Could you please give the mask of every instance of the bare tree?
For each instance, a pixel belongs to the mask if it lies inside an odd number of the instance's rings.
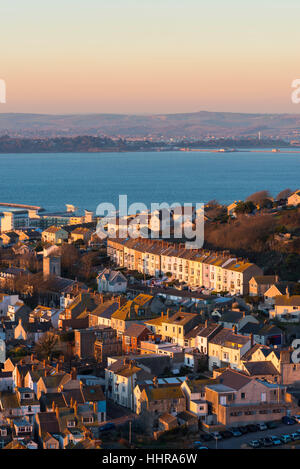
[[[286,188],[288,189],[285,189],[278,193],[277,197],[276,195],[276,200],[286,199],[292,194],[292,190],[290,188]]]
[[[267,199],[271,199],[271,196],[268,190],[263,190],[254,193],[247,197],[246,201],[251,201],[255,203],[257,203],[263,200]]]
[[[35,348],[37,353],[42,356],[44,357],[48,357],[52,355],[54,349],[58,341],[58,339],[56,335],[52,332],[46,332],[38,341]]]

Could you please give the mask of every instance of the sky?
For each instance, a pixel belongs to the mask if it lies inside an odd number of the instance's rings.
[[[6,104],[0,104],[0,112],[51,113],[120,113],[139,114],[207,111],[300,113],[300,104],[292,104],[292,81],[300,77],[300,30],[299,26],[300,0],[43,0],[14,0],[0,3],[0,79],[6,82]]]

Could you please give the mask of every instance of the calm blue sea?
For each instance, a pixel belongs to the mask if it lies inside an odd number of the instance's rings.
[[[117,203],[119,194],[128,194],[128,203],[143,202],[149,206],[151,202],[206,202],[214,198],[224,203],[243,198],[256,191],[266,189],[274,195],[284,188],[298,189],[300,185],[300,153],[282,152],[278,153],[241,151],[233,153],[193,152],[132,152],[124,153],[0,154],[0,202],[28,203],[41,206],[52,211],[63,210],[66,203],[71,203],[82,209],[86,208],[95,211],[99,202],[108,202]]]

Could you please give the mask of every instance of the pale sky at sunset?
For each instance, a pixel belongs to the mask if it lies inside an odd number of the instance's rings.
[[[1,53],[0,78],[5,80],[7,88],[7,104],[0,104],[0,112],[79,113],[96,112],[119,113],[151,113],[192,112],[202,110],[244,112],[300,112],[300,104],[296,105],[291,102],[291,82],[300,76],[300,26],[300,0],[62,0],[14,0],[1,3],[0,49]]]

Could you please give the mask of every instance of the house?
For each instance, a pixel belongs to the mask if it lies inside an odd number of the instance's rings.
[[[54,244],[60,244],[68,239],[68,232],[61,227],[55,226],[50,226],[49,228],[45,229],[42,233],[42,241],[47,243]]]
[[[94,344],[94,357],[98,363],[103,363],[105,366],[107,363],[107,357],[112,356],[118,356],[122,354],[122,340],[117,336],[117,332],[110,327],[102,326],[96,329],[96,336]]]
[[[111,325],[111,318],[113,313],[117,311],[120,307],[121,303],[121,298],[115,299],[114,298],[107,301],[104,301],[92,311],[89,314],[89,327],[101,326],[105,326],[110,327]]]
[[[40,404],[36,397],[36,396],[33,390],[29,388],[24,388],[16,387],[16,393],[22,413],[22,416],[25,417],[28,422],[33,423],[35,416],[40,410]]]
[[[287,291],[292,292],[293,288],[294,288],[295,284],[294,282],[279,282],[272,284],[264,294],[264,304],[270,307],[274,306],[276,296],[280,296],[285,295]]]
[[[45,375],[40,378],[37,383],[37,398],[39,399],[44,394],[58,392],[63,387],[65,387],[68,382],[72,380],[72,375],[64,372],[60,372],[53,374],[48,375],[45,370]],[[78,384],[79,387],[79,381]]]
[[[158,335],[161,335],[162,340],[174,343],[181,346],[185,346],[185,338],[187,333],[201,322],[201,315],[194,313],[189,313],[181,311],[177,311],[174,315],[170,316],[168,311],[165,316],[162,312],[160,318],[145,321],[145,325],[148,327]]]
[[[107,268],[102,271],[98,273],[97,279],[98,291],[100,292],[104,292],[121,293],[126,291],[127,287],[127,280],[125,276],[119,271],[111,270]]]
[[[290,295],[288,287],[285,295],[276,296],[275,299],[274,309],[269,311],[269,318],[275,318],[280,321],[285,322],[300,322],[300,295]]]
[[[300,204],[300,190],[295,190],[287,199],[287,205],[298,206],[296,205]]]
[[[119,405],[133,409],[134,407],[134,403],[133,392],[138,379],[144,379],[152,375],[136,364],[135,360],[127,360],[122,358],[110,363],[108,361],[108,365],[105,371],[105,386],[107,397],[111,399]]]
[[[0,392],[12,392],[14,388],[14,382],[13,380],[12,371],[6,371],[0,370]]]
[[[253,345],[251,337],[238,334],[234,328],[234,330],[223,328],[209,341],[208,350],[208,362],[209,370],[213,370],[215,367],[222,368],[225,366],[229,366],[234,369],[240,370],[242,366],[241,361],[243,356],[251,347]]]
[[[241,201],[240,199],[239,201],[235,201],[227,206],[227,215],[229,216],[233,216],[235,215],[235,211],[238,205]]]
[[[187,379],[182,383],[181,388],[186,398],[186,409],[190,412],[197,416],[200,421],[205,421],[208,414],[208,405],[205,398],[205,386],[213,380],[207,379]]]
[[[249,322],[240,329],[239,330],[239,334],[248,336],[252,335],[255,343],[263,345],[273,345],[280,346],[283,342],[283,331],[276,326],[277,325],[271,324],[253,323]]]
[[[39,412],[36,416],[35,421],[35,425],[36,431],[40,446],[44,449],[59,449],[59,441],[52,437],[52,434],[57,434],[60,432],[59,425],[57,417],[56,412]]]
[[[123,334],[122,339],[122,345],[124,354],[134,353],[139,353],[140,349],[141,341],[146,341],[151,333],[151,332],[145,325],[139,324],[131,324],[126,330]]]
[[[248,361],[243,363],[243,370],[247,376],[276,383],[276,382],[280,382],[280,374],[278,370],[271,361]]]
[[[17,340],[22,340],[36,343],[39,339],[41,337],[52,328],[52,324],[50,321],[44,322],[34,321],[36,322],[23,322],[20,317],[18,324],[14,330],[14,338]]]
[[[140,415],[143,411],[147,411],[151,413],[155,416],[163,415],[165,413],[177,413],[186,410],[186,399],[180,385],[159,385],[157,378],[154,378],[152,384],[145,384],[135,389],[135,412]]]
[[[8,312],[9,306],[19,304],[20,300],[18,295],[9,295],[4,293],[0,293],[0,317],[6,317]]]
[[[252,296],[263,296],[268,289],[275,283],[279,282],[279,277],[276,275],[262,275],[258,276],[254,276],[250,279],[249,284],[249,295]]]
[[[92,231],[89,229],[85,227],[77,227],[71,232],[70,237],[73,243],[74,242],[81,241],[84,243],[88,243],[90,240],[92,235]]]
[[[19,239],[19,235],[15,232],[13,231],[9,231],[11,232],[6,232],[1,234],[0,236],[1,244],[4,246],[12,246],[17,243],[18,243]]]
[[[58,439],[54,438],[50,433],[47,432],[42,435],[42,443],[43,449],[49,450],[54,449],[59,449],[59,443]]]
[[[283,416],[287,414],[287,410],[292,406],[286,401],[286,386],[250,377],[238,372],[234,370],[227,370],[219,376],[217,384],[208,384],[206,387],[206,399],[211,408],[215,424],[219,424],[229,426],[237,426],[242,424],[262,422],[273,420],[278,420]]]
[[[221,324],[211,323],[209,325],[207,320],[203,326],[203,324],[198,326],[195,326],[198,328],[196,332],[195,345],[198,349],[199,351],[205,355],[208,355],[208,343],[222,328]]]
[[[249,323],[254,324],[258,324],[259,322],[254,316],[250,314],[246,314],[246,312],[243,312],[231,310],[228,310],[222,314],[218,322],[220,324],[225,328],[231,328],[236,327],[238,332],[243,326],[244,326]]]
[[[256,344],[253,348],[248,351],[244,356],[242,365],[244,366],[246,362],[256,362],[260,361],[264,362],[266,361],[272,363],[277,370],[279,374],[280,384],[287,385],[293,385],[298,386],[300,382],[300,363],[295,363],[295,360],[293,358],[294,351],[292,348],[279,350],[266,347],[260,346]]]
[[[139,294],[132,300],[128,300],[125,304],[121,305],[119,309],[112,314],[111,319],[111,327],[115,329],[120,337],[129,326],[132,322],[137,323],[145,323],[147,327],[146,320],[159,316],[164,307],[163,302],[157,297],[151,295],[143,294]]]

